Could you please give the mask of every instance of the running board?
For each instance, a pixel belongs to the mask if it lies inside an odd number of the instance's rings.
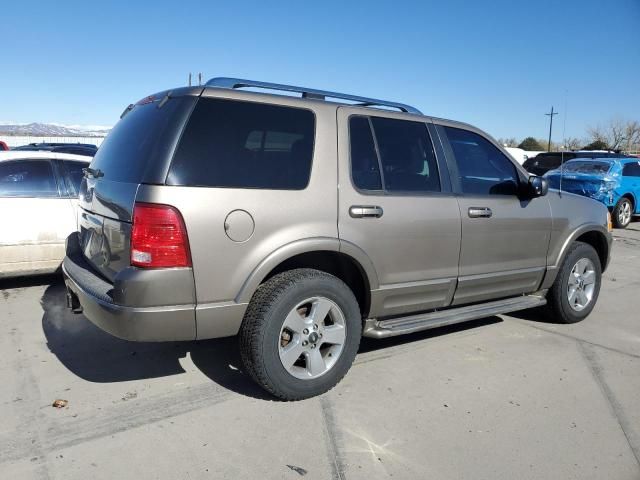
[[[505,313],[532,308],[545,305],[547,302],[542,291],[539,295],[529,295],[461,307],[452,308],[415,315],[385,320],[367,319],[363,331],[363,336],[374,338],[382,338],[411,333],[438,327],[445,326]]]

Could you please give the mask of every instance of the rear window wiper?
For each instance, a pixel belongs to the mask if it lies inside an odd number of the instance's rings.
[[[87,167],[82,169],[85,176],[89,176],[93,178],[98,178],[104,176],[104,173],[99,169],[94,169],[90,167]]]

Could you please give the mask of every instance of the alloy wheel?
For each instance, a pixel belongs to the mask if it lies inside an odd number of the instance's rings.
[[[287,372],[298,379],[308,380],[317,378],[325,374],[335,365],[343,350],[346,340],[346,327],[345,316],[339,307],[332,301],[324,297],[311,297],[297,304],[289,313],[284,320],[278,340],[278,348],[280,361]]]
[[[576,311],[582,311],[591,303],[596,285],[596,271],[595,266],[591,260],[587,258],[581,258],[574,266],[570,272],[567,287],[567,297],[570,307]]]
[[[618,220],[621,225],[626,225],[630,222],[631,218],[631,206],[630,202],[626,201],[624,202],[623,202],[620,209],[619,208],[618,216]]]

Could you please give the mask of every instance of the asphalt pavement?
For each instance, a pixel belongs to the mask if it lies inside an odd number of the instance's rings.
[[[616,229],[612,264],[604,277],[600,299],[592,315],[580,324],[560,325],[544,322],[536,311],[492,318],[387,340],[363,340],[356,362],[344,380],[328,394],[301,402],[282,403],[266,395],[242,373],[235,339],[180,343],[130,343],[110,336],[64,307],[64,286],[57,276],[1,281],[0,295],[0,479],[245,479],[462,479],[640,479],[640,306],[640,221],[624,231]],[[61,399],[62,409],[51,405]]]

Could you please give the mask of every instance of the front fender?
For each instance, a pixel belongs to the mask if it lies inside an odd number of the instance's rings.
[[[573,230],[571,234],[564,239],[556,253],[549,252],[554,256],[549,258],[547,270],[540,289],[546,289],[550,288],[554,281],[571,245],[579,238],[585,234],[594,232],[601,236],[602,243],[606,246],[605,259],[602,270],[604,272],[608,265],[610,257],[612,242],[612,236],[604,226],[590,223],[586,223],[581,225]]]

